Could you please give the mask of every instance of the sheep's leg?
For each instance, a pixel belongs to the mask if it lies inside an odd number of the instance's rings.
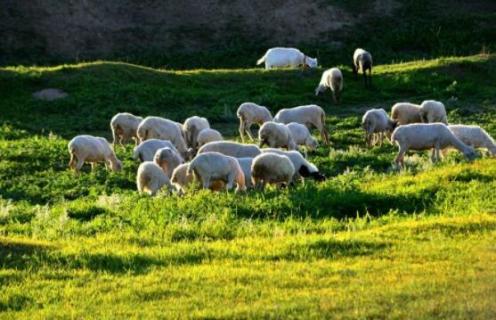
[[[78,158],[77,160],[76,169],[75,167],[76,171],[80,171],[82,167],[84,164],[84,160]]]
[[[383,132],[380,132],[379,135],[379,146],[382,147],[384,138]]]
[[[249,137],[252,141],[256,139],[253,138],[253,135],[251,131],[251,127],[252,125],[250,122],[246,127],[246,133],[247,133]]]
[[[395,159],[395,163],[401,167],[405,166],[404,165],[404,156],[407,151],[407,149],[400,146],[400,148],[397,157]]]
[[[245,124],[243,119],[240,119],[240,122],[239,131],[242,142],[244,143],[245,139],[244,134],[246,129],[245,128]]]
[[[234,181],[235,179],[235,175],[231,172],[230,172],[227,177],[226,191],[227,191],[233,188]]]
[[[322,139],[326,145],[329,145],[329,133],[325,127],[326,126],[322,126],[319,130],[321,134]]]
[[[336,94],[333,90],[332,92],[333,102],[337,104],[338,102],[336,95]]]
[[[70,158],[69,165],[68,163],[69,168],[74,169],[76,162],[76,161],[75,157],[73,153],[70,154]]]
[[[208,189],[210,186],[210,178],[208,177],[202,177],[204,176],[201,177],[202,181],[202,185],[203,189]]]

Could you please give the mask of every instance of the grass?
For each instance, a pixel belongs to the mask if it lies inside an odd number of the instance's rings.
[[[349,68],[343,66],[345,85],[342,105],[333,105],[329,94],[317,98],[312,94],[322,71],[230,69],[171,71],[117,62],[102,61],[46,67],[6,67],[0,69],[0,263],[0,318],[111,318],[116,317],[225,318],[495,318],[496,305],[491,297],[496,289],[495,251],[496,225],[496,161],[486,156],[470,163],[452,151],[441,164],[431,164],[427,153],[410,153],[407,170],[398,173],[391,164],[397,149],[389,144],[371,149],[365,148],[360,123],[361,116],[368,107],[379,106],[389,109],[395,101],[433,98],[445,101],[451,122],[477,123],[496,136],[494,88],[496,60],[493,55],[460,56],[376,66],[371,90],[364,89],[361,79],[354,79]],[[110,137],[108,123],[114,113],[122,111],[163,116],[180,121],[193,114],[205,116],[228,137],[237,136],[236,107],[242,102],[250,100],[267,106],[272,110],[314,102],[326,108],[333,146],[320,148],[310,157],[330,178],[322,183],[311,182],[281,191],[270,187],[265,193],[253,192],[243,195],[200,190],[182,197],[161,195],[154,198],[137,195],[134,181],[137,164],[131,158],[131,146],[116,149],[125,166],[122,173],[109,173],[101,166],[92,172],[87,168],[78,176],[67,169],[67,142],[74,134],[87,133]],[[30,93],[51,86],[67,91],[70,97],[54,102],[35,101]]]

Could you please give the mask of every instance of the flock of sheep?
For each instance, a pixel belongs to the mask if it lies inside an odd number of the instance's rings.
[[[105,138],[86,135],[75,136],[68,144],[70,156],[69,167],[79,171],[85,162],[91,163],[92,167],[98,162],[102,162],[113,171],[120,171],[122,164],[113,150],[117,145],[134,140],[138,145],[134,148],[133,158],[141,162],[136,179],[138,192],[153,195],[165,187],[170,191],[185,193],[197,179],[204,188],[215,190],[230,190],[236,185],[236,193],[251,188],[263,189],[267,183],[279,185],[289,185],[305,178],[312,178],[318,181],[326,179],[316,166],[307,160],[307,152],[315,149],[319,144],[308,129],[314,128],[318,130],[324,143],[329,145],[329,134],[325,124],[326,115],[323,109],[316,105],[308,105],[280,110],[273,118],[268,108],[247,101],[239,106],[237,113],[240,122],[239,131],[243,143],[232,141],[225,141],[219,132],[211,128],[207,118],[193,116],[180,123],[164,118],[152,116],[143,118],[127,113],[117,113],[110,122],[113,136],[113,148]],[[405,102],[395,104],[392,108],[390,117],[384,109],[370,109],[362,117],[362,126],[365,132],[367,146],[372,146],[383,141],[386,136],[400,147],[395,162],[404,167],[404,155],[409,150],[423,150],[432,149],[432,161],[439,161],[441,149],[456,148],[469,159],[477,157],[474,148],[486,148],[496,156],[496,143],[480,126],[449,125],[444,105],[439,101],[428,100],[419,105]],[[311,58],[294,48],[271,48],[256,64],[265,63],[265,68],[307,66],[312,68],[317,67],[317,59]],[[343,86],[343,75],[337,67],[324,72],[315,93],[319,94],[328,88],[332,91],[334,101],[338,103]],[[371,85],[372,55],[363,49],[357,49],[353,56],[353,72],[363,72],[365,85]],[[245,143],[245,133],[254,141],[250,127],[259,124],[258,145]]]

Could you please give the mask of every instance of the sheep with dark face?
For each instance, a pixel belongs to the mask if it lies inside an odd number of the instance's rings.
[[[284,151],[279,149],[271,148],[264,148],[261,153],[274,153],[286,156],[290,159],[293,164],[295,171],[293,181],[301,180],[307,178],[311,178],[317,181],[323,181],[326,179],[325,175],[321,173],[317,167],[304,158],[300,152],[294,150],[288,151]]]

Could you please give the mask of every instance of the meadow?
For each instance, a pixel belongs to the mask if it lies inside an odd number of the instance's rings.
[[[481,152],[481,158],[469,163],[457,152],[450,152],[441,163],[431,164],[428,152],[409,153],[406,170],[398,171],[391,165],[398,148],[387,143],[380,147],[366,148],[360,123],[362,114],[370,107],[382,107],[389,111],[394,102],[439,99],[446,104],[450,123],[479,124],[496,137],[495,105],[496,55],[483,54],[377,65],[374,69],[372,89],[365,89],[360,78],[355,80],[348,66],[342,66],[345,82],[342,104],[334,105],[329,93],[315,98],[314,91],[323,70],[203,69],[172,71],[119,62],[101,61],[45,67],[0,67],[0,318],[277,318],[472,318],[496,318],[496,243],[496,160]],[[245,100],[268,106],[273,112],[285,107],[316,103],[326,110],[332,146],[321,146],[309,157],[329,178],[323,183],[308,181],[293,188],[241,194],[200,190],[181,196],[163,194],[153,198],[136,194],[135,176],[138,164],[131,158],[133,146],[117,147],[117,154],[124,164],[123,172],[109,174],[102,165],[92,172],[88,165],[79,176],[68,169],[67,143],[74,135],[86,133],[110,137],[109,119],[117,112],[126,111],[141,115],[155,115],[181,121],[192,115],[204,116],[227,137],[238,139],[236,109]],[[64,89],[70,96],[51,102],[35,100],[31,95],[35,90],[54,87]]]

